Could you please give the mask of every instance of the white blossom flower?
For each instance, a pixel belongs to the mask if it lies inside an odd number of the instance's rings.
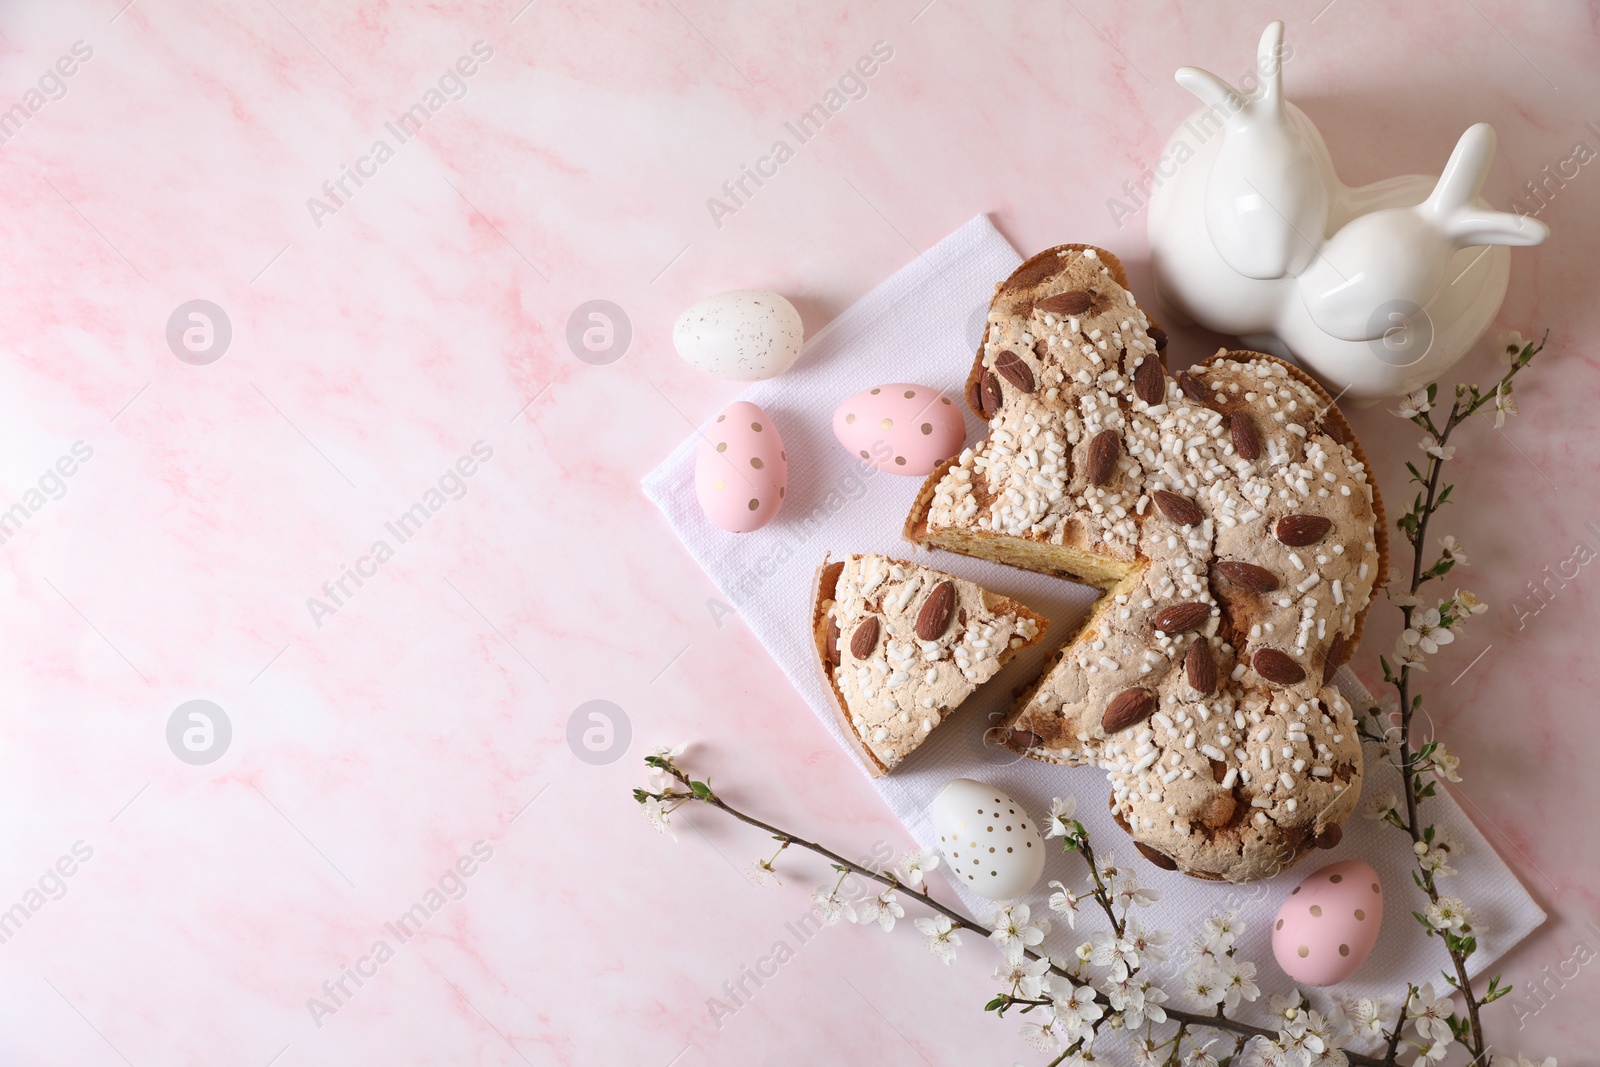
[[[894,874],[902,884],[914,888],[923,884],[925,873],[937,868],[940,861],[938,853],[931,850],[915,850],[900,856],[894,868]]]
[[[1508,1061],[1501,1057],[1495,1057],[1496,1067],[1503,1063],[1510,1067],[1557,1067],[1557,1060],[1553,1057],[1548,1057],[1537,1063],[1529,1059],[1524,1054],[1519,1053],[1514,1061]]]
[[[1049,920],[1042,918],[1035,923],[1030,923],[1030,908],[1024,904],[999,907],[990,918],[992,931],[990,938],[1003,948],[1008,961],[1022,958],[1026,950],[1041,943],[1050,926]]]
[[[1346,1042],[1346,1034],[1336,1033],[1337,1029],[1331,1021],[1325,1019],[1316,1012],[1308,1012],[1307,1033],[1315,1036],[1322,1046],[1309,1061],[1308,1067],[1348,1067],[1348,1058],[1342,1050]]]
[[[665,792],[679,781],[665,770],[651,765],[647,770],[648,785],[651,792]],[[653,747],[646,756],[660,758],[669,762],[674,761],[687,750],[687,742],[672,748],[661,746]]]
[[[1465,930],[1474,926],[1474,916],[1468,907],[1458,898],[1442,897],[1437,901],[1426,906],[1425,915],[1429,924],[1433,929],[1441,931],[1458,930]]]
[[[1007,990],[1024,999],[1037,999],[1051,987],[1048,974],[1050,963],[1049,959],[1042,958],[1037,960],[1020,960],[997,967],[993,977]]]
[[[1448,877],[1458,873],[1452,863],[1467,853],[1464,845],[1446,830],[1435,826],[1429,826],[1433,833],[1431,844],[1423,841],[1415,842],[1413,847],[1420,866],[1442,877]]]
[[[672,837],[676,841],[676,836],[669,823],[670,808],[665,807],[661,801],[653,797],[645,798],[641,806],[652,827],[658,832]]]
[[[1052,994],[1052,1004],[1057,1022],[1062,1025],[1069,1036],[1076,1036],[1090,1029],[1094,1023],[1102,1017],[1104,1010],[1096,1001],[1096,990],[1090,985],[1077,986],[1070,982],[1064,982],[1065,988]]]
[[[1124,1021],[1130,1028],[1143,1025],[1146,1021],[1157,1024],[1164,1023],[1167,1019],[1165,1010],[1159,1006],[1168,999],[1166,993],[1153,983],[1147,980],[1143,984],[1140,1012],[1124,1012]]]
[[[898,902],[897,895],[893,889],[886,889],[875,897],[869,898],[859,903],[852,921],[865,925],[876,922],[884,932],[891,932],[897,919],[903,917],[905,913],[903,906]]]
[[[1142,1020],[1145,1007],[1143,983],[1124,969],[1119,969],[1103,980],[1103,990],[1112,1009],[1122,1015],[1122,1024],[1131,1028],[1139,1024],[1134,1019]]]
[[[1410,419],[1431,409],[1431,404],[1428,399],[1428,389],[1424,387],[1402,399],[1399,406],[1393,413],[1401,418]]]
[[[1186,1054],[1182,1062],[1183,1067],[1218,1067],[1220,1061],[1208,1050],[1217,1043],[1218,1038],[1213,1038],[1202,1044],[1195,1044]],[[1191,1034],[1190,1041],[1194,1040]]]
[[[1493,404],[1494,412],[1494,425],[1497,429],[1502,428],[1508,415],[1514,415],[1519,414],[1512,383],[1501,382],[1496,385]]]
[[[1453,535],[1446,535],[1439,540],[1444,558],[1452,560],[1458,564],[1467,565],[1467,554]]]
[[[1510,331],[1501,335],[1498,340],[1503,360],[1508,363],[1513,363],[1519,358],[1522,351],[1529,342],[1518,331]]]
[[[1379,820],[1383,819],[1391,812],[1397,811],[1399,803],[1395,793],[1389,790],[1384,790],[1377,793],[1362,806],[1362,815],[1368,819]]]
[[[1287,1028],[1279,1030],[1277,1043],[1287,1055],[1291,1061],[1301,1065],[1307,1065],[1324,1050],[1325,1045],[1321,1037],[1309,1024],[1309,1018],[1303,1014],[1295,1020],[1295,1024]]]
[[[1448,750],[1442,742],[1438,744],[1430,755],[1426,769],[1433,771],[1438,776],[1453,782],[1460,782],[1459,769],[1460,762],[1459,758]]]
[[[1129,939],[1117,937],[1112,931],[1100,929],[1092,932],[1091,937],[1094,947],[1092,961],[1095,965],[1112,969],[1113,973],[1119,977],[1124,977],[1139,966],[1139,958],[1137,949]]]
[[[1467,848],[1462,842],[1446,829],[1435,825],[1434,830],[1433,846],[1445,850],[1454,858],[1459,858],[1467,854]]]
[[[1451,865],[1449,851],[1438,848],[1429,849],[1423,842],[1418,842],[1413,846],[1417,853],[1420,867],[1440,877],[1449,877],[1454,875],[1458,872],[1455,867]]]
[[[1161,947],[1170,942],[1171,934],[1165,931],[1148,930],[1130,919],[1125,926],[1124,940],[1128,942],[1139,959],[1145,963],[1166,961],[1168,955]]]
[[[1131,879],[1135,877],[1131,870],[1125,870],[1116,866],[1114,854],[1109,851],[1096,856],[1096,865],[1107,890],[1114,892],[1118,880],[1125,877]]]
[[[1430,1067],[1443,1061],[1449,1055],[1450,1041],[1436,1041],[1420,1051],[1413,1062],[1412,1067]]]
[[[1044,1051],[1053,1051],[1062,1045],[1062,1030],[1058,1019],[1051,1019],[1047,1021],[1036,1023],[1032,1022],[1024,1023],[1020,1029],[1021,1036],[1032,1045]]]
[[[1372,711],[1375,725],[1383,730],[1380,743],[1383,749],[1385,761],[1399,769],[1401,763],[1401,738],[1403,732],[1401,728],[1397,694],[1392,691],[1380,698],[1378,707]],[[1397,645],[1403,649],[1409,648],[1403,642],[1397,639]],[[1416,653],[1418,660],[1422,657]],[[1383,816],[1372,816],[1379,819]]]
[[[948,965],[953,962],[955,955],[955,947],[961,945],[959,933],[947,916],[941,915],[929,918],[919,918],[913,921],[918,931],[923,934],[929,951]]]
[[[1342,1050],[1343,1036],[1337,1035],[1324,1042],[1325,1046],[1324,1050],[1310,1061],[1309,1067],[1348,1067],[1349,1061],[1346,1053]]]
[[[1298,1067],[1277,1044],[1259,1036],[1251,1040],[1239,1062],[1242,1067]]]
[[[1226,996],[1223,977],[1218,964],[1209,958],[1202,958],[1190,965],[1183,974],[1183,998],[1200,1009],[1209,1009],[1223,1002]]]
[[[1408,1004],[1408,1014],[1419,1035],[1424,1039],[1443,1044],[1447,1049],[1454,1036],[1447,1021],[1454,1010],[1448,995],[1436,998],[1432,983],[1426,983],[1414,992]]]
[[[1131,906],[1147,907],[1161,898],[1160,891],[1140,887],[1133,871],[1129,870],[1122,873],[1115,894],[1115,901],[1125,909]]]
[[[1488,605],[1482,601],[1468,590],[1464,589],[1458,589],[1454,596],[1458,609],[1466,615],[1477,615],[1488,611]]]
[[[1074,831],[1072,824],[1076,808],[1076,798],[1070,796],[1064,799],[1058,797],[1052,799],[1051,811],[1047,821],[1046,839],[1071,836]]]
[[[1419,443],[1419,448],[1427,454],[1443,461],[1448,461],[1452,459],[1456,451],[1456,445],[1439,445],[1431,438],[1424,438]]]
[[[1301,1017],[1302,996],[1297,989],[1286,994],[1269,996],[1269,1004],[1273,1021],[1285,1028],[1292,1027]]]
[[[1129,1046],[1136,1067],[1155,1067],[1163,1061],[1162,1053],[1153,1039],[1148,1037],[1134,1040]]]
[[[1233,949],[1237,937],[1242,936],[1246,929],[1246,925],[1238,920],[1236,911],[1231,909],[1223,913],[1215,913],[1203,921],[1203,945],[1216,955],[1225,955]]]
[[[1362,997],[1357,999],[1353,999],[1344,1005],[1344,1014],[1354,1036],[1366,1042],[1375,1042],[1383,1039],[1385,1032],[1385,1017],[1388,1013],[1388,1004],[1381,998]]]
[[[746,870],[751,882],[759,887],[764,887],[779,883],[773,860],[769,859],[760,859],[749,865]]]
[[[819,916],[823,924],[829,926],[837,924],[841,918],[847,918],[852,922],[856,921],[855,908],[840,896],[837,887],[820,886],[813,892],[814,909],[819,910]]]
[[[1427,670],[1423,648],[1419,644],[1408,643],[1407,636],[1413,631],[1407,630],[1396,638],[1393,653],[1395,664],[1398,669],[1412,668],[1421,671]]]
[[[1389,599],[1398,606],[1404,607],[1415,606],[1418,602],[1418,597],[1407,589],[1408,575],[1403,575],[1398,568],[1392,567],[1388,571],[1384,585],[1384,590]]]
[[[1412,614],[1412,626],[1404,631],[1402,638],[1407,645],[1418,646],[1426,653],[1435,654],[1440,646],[1451,643],[1455,637],[1449,628],[1442,625],[1439,609],[1427,609],[1421,612]]]
[[[1059,880],[1052,880],[1047,884],[1055,890],[1048,899],[1048,907],[1065,918],[1069,927],[1075,929],[1075,924],[1078,908],[1079,898],[1065,887]]]
[[[1223,1005],[1227,1011],[1235,1011],[1241,1002],[1254,1002],[1260,995],[1260,991],[1255,983],[1256,967],[1252,962],[1229,956],[1217,958],[1216,965],[1224,992]]]

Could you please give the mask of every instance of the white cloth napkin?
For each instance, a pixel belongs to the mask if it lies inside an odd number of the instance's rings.
[[[1277,878],[1241,886],[1199,881],[1146,864],[1108,814],[1109,783],[1100,769],[1051,767],[983,744],[984,729],[1006,711],[1012,691],[1037,673],[1047,652],[1070,634],[1096,597],[1089,587],[951,553],[918,551],[901,539],[900,530],[922,480],[877,472],[846,452],[831,435],[832,412],[846,397],[873,385],[903,382],[934,386],[959,399],[995,286],[1021,259],[984,216],[978,216],[889,278],[810,339],[794,369],[742,394],[773,417],[788,450],[790,478],[784,509],[767,528],[741,536],[725,533],[708,523],[695,500],[693,472],[698,435],[688,438],[642,482],[645,494],[664,512],[677,535],[782,668],[826,728],[840,734],[813,662],[808,610],[814,571],[824,556],[876,551],[929,564],[1017,599],[1052,619],[1048,637],[977,693],[892,775],[872,782],[915,839],[927,847],[935,840],[926,808],[947,780],[965,776],[997,785],[1038,815],[1048,812],[1051,797],[1073,795],[1096,850],[1137,866],[1142,883],[1163,893],[1156,905],[1135,911],[1144,927],[1175,932],[1159,982],[1176,1002],[1185,948],[1206,914],[1232,908],[1247,925],[1240,953],[1257,964],[1264,1009],[1267,994],[1285,992],[1293,985],[1273,962],[1269,931],[1277,910],[1297,882],[1327,863],[1359,857],[1380,872],[1387,902],[1379,945],[1353,979],[1326,993],[1396,996],[1409,980],[1436,983],[1449,960],[1439,939],[1430,939],[1409,913],[1426,905],[1410,876],[1416,864],[1401,830],[1353,816],[1337,849],[1313,855]],[[1480,919],[1479,950],[1471,962],[1476,975],[1543,923],[1545,914],[1450,796],[1443,794],[1425,805],[1425,815],[1467,846],[1457,876],[1444,880],[1445,892],[1463,898]],[[1399,790],[1399,775],[1369,744],[1364,799],[1383,789]],[[1079,891],[1087,873],[1080,857],[1052,855],[1045,875]],[[1045,947],[1063,956],[1087,936],[1059,922]],[[1342,668],[1337,682],[1356,708],[1373,702],[1353,674]],[[955,885],[970,915],[984,919],[991,905]],[[1048,891],[1043,881],[1026,899],[1042,915]],[[969,441],[980,438],[983,426],[968,414]],[[1104,923],[1091,914],[1079,925],[1091,931]],[[838,758],[855,762],[842,739]],[[1307,989],[1318,1008],[1329,998]]]

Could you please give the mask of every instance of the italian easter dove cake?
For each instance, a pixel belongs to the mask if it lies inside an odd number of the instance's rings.
[[[1086,582],[1104,591],[1088,618],[1036,681],[1021,692],[997,733],[1001,743],[1034,759],[1065,765],[1097,764],[1109,773],[1113,814],[1150,861],[1202,878],[1246,881],[1277,874],[1314,848],[1334,845],[1361,792],[1362,754],[1352,711],[1330,679],[1355,650],[1374,590],[1388,566],[1383,510],[1360,446],[1331,397],[1309,376],[1275,357],[1225,350],[1175,378],[1164,367],[1165,334],[1137,306],[1117,258],[1091,246],[1065,245],[1035,255],[998,286],[967,388],[968,405],[990,425],[987,438],[937,467],[923,485],[904,530],[912,542]]]

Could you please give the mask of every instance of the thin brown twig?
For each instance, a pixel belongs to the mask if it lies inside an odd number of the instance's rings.
[[[1428,847],[1418,813],[1423,785],[1412,754],[1410,730],[1416,710],[1411,693],[1411,665],[1407,663],[1390,679],[1397,692],[1399,704],[1399,764],[1404,786],[1406,814],[1402,827],[1414,843]],[[1436,426],[1429,412],[1420,412],[1410,420],[1428,432],[1440,451],[1444,451],[1454,430],[1498,396],[1543,348],[1549,331],[1541,341],[1520,353],[1492,391],[1480,392],[1475,388],[1459,390],[1441,429]],[[1414,532],[1406,532],[1413,551],[1408,602],[1401,605],[1404,630],[1411,630],[1419,589],[1435,575],[1422,568],[1429,524],[1440,505],[1439,490],[1445,459],[1430,452],[1427,477],[1420,480],[1426,491],[1417,514]],[[1480,1060],[1488,1049],[1479,1012],[1481,1003],[1472,989],[1466,969],[1467,953],[1460,952],[1447,937],[1445,944],[1456,974],[1455,985],[1462,994],[1468,1017],[1469,1050]],[[1433,869],[1424,869],[1419,880],[1430,903],[1437,904],[1440,898]],[[1388,1059],[1393,1061],[1408,1007],[1403,1003],[1399,1021],[1390,1041]],[[1408,987],[1407,1005],[1412,992]]]
[[[1394,1029],[1391,1033],[1387,1047],[1386,1060],[1391,1063],[1395,1061],[1398,1052],[1398,1048],[1407,1018],[1410,999],[1415,987],[1408,983],[1406,996],[1401,1005],[1399,1013]]]
[[[780,829],[735,808],[708,789],[706,794],[639,791],[640,795],[657,799],[704,803],[739,821],[762,830],[777,840],[808,850],[830,861],[836,868],[863,876],[887,887],[903,891],[907,888],[892,875],[883,875],[851,861],[825,846]],[[1166,1017],[1182,1026],[1203,1027],[1238,1035],[1241,1044],[1252,1037],[1276,1039],[1275,1031],[1221,1015],[1207,1015],[1168,1007]],[[990,940],[993,930],[968,919],[934,899],[925,890],[911,893],[914,899],[949,919],[954,925]],[[1385,1061],[1347,1051],[1348,1062],[1355,1067],[1393,1067],[1393,1060]],[[1110,893],[1096,875],[1096,899],[1112,916]],[[668,772],[685,785],[690,785],[690,776],[673,766],[667,766]],[[1076,977],[1051,961],[1049,971],[1072,982]],[[1081,1039],[1068,1046],[1054,1063],[1059,1063],[1083,1045]],[[1090,852],[1082,847],[1088,843],[1080,837],[1078,850],[1085,851],[1091,871],[1097,871]],[[1049,958],[1026,948],[1023,955],[1036,960]],[[1093,1026],[1095,1031],[1108,1016],[1102,1016]],[[1021,998],[1010,998],[1026,1004]]]

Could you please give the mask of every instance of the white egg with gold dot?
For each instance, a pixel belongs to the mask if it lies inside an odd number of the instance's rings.
[[[1043,875],[1046,849],[1038,828],[1023,807],[1000,789],[975,780],[963,778],[952,780],[941,789],[930,806],[931,821],[951,876],[977,895],[993,901],[1013,900],[1028,892]]]

